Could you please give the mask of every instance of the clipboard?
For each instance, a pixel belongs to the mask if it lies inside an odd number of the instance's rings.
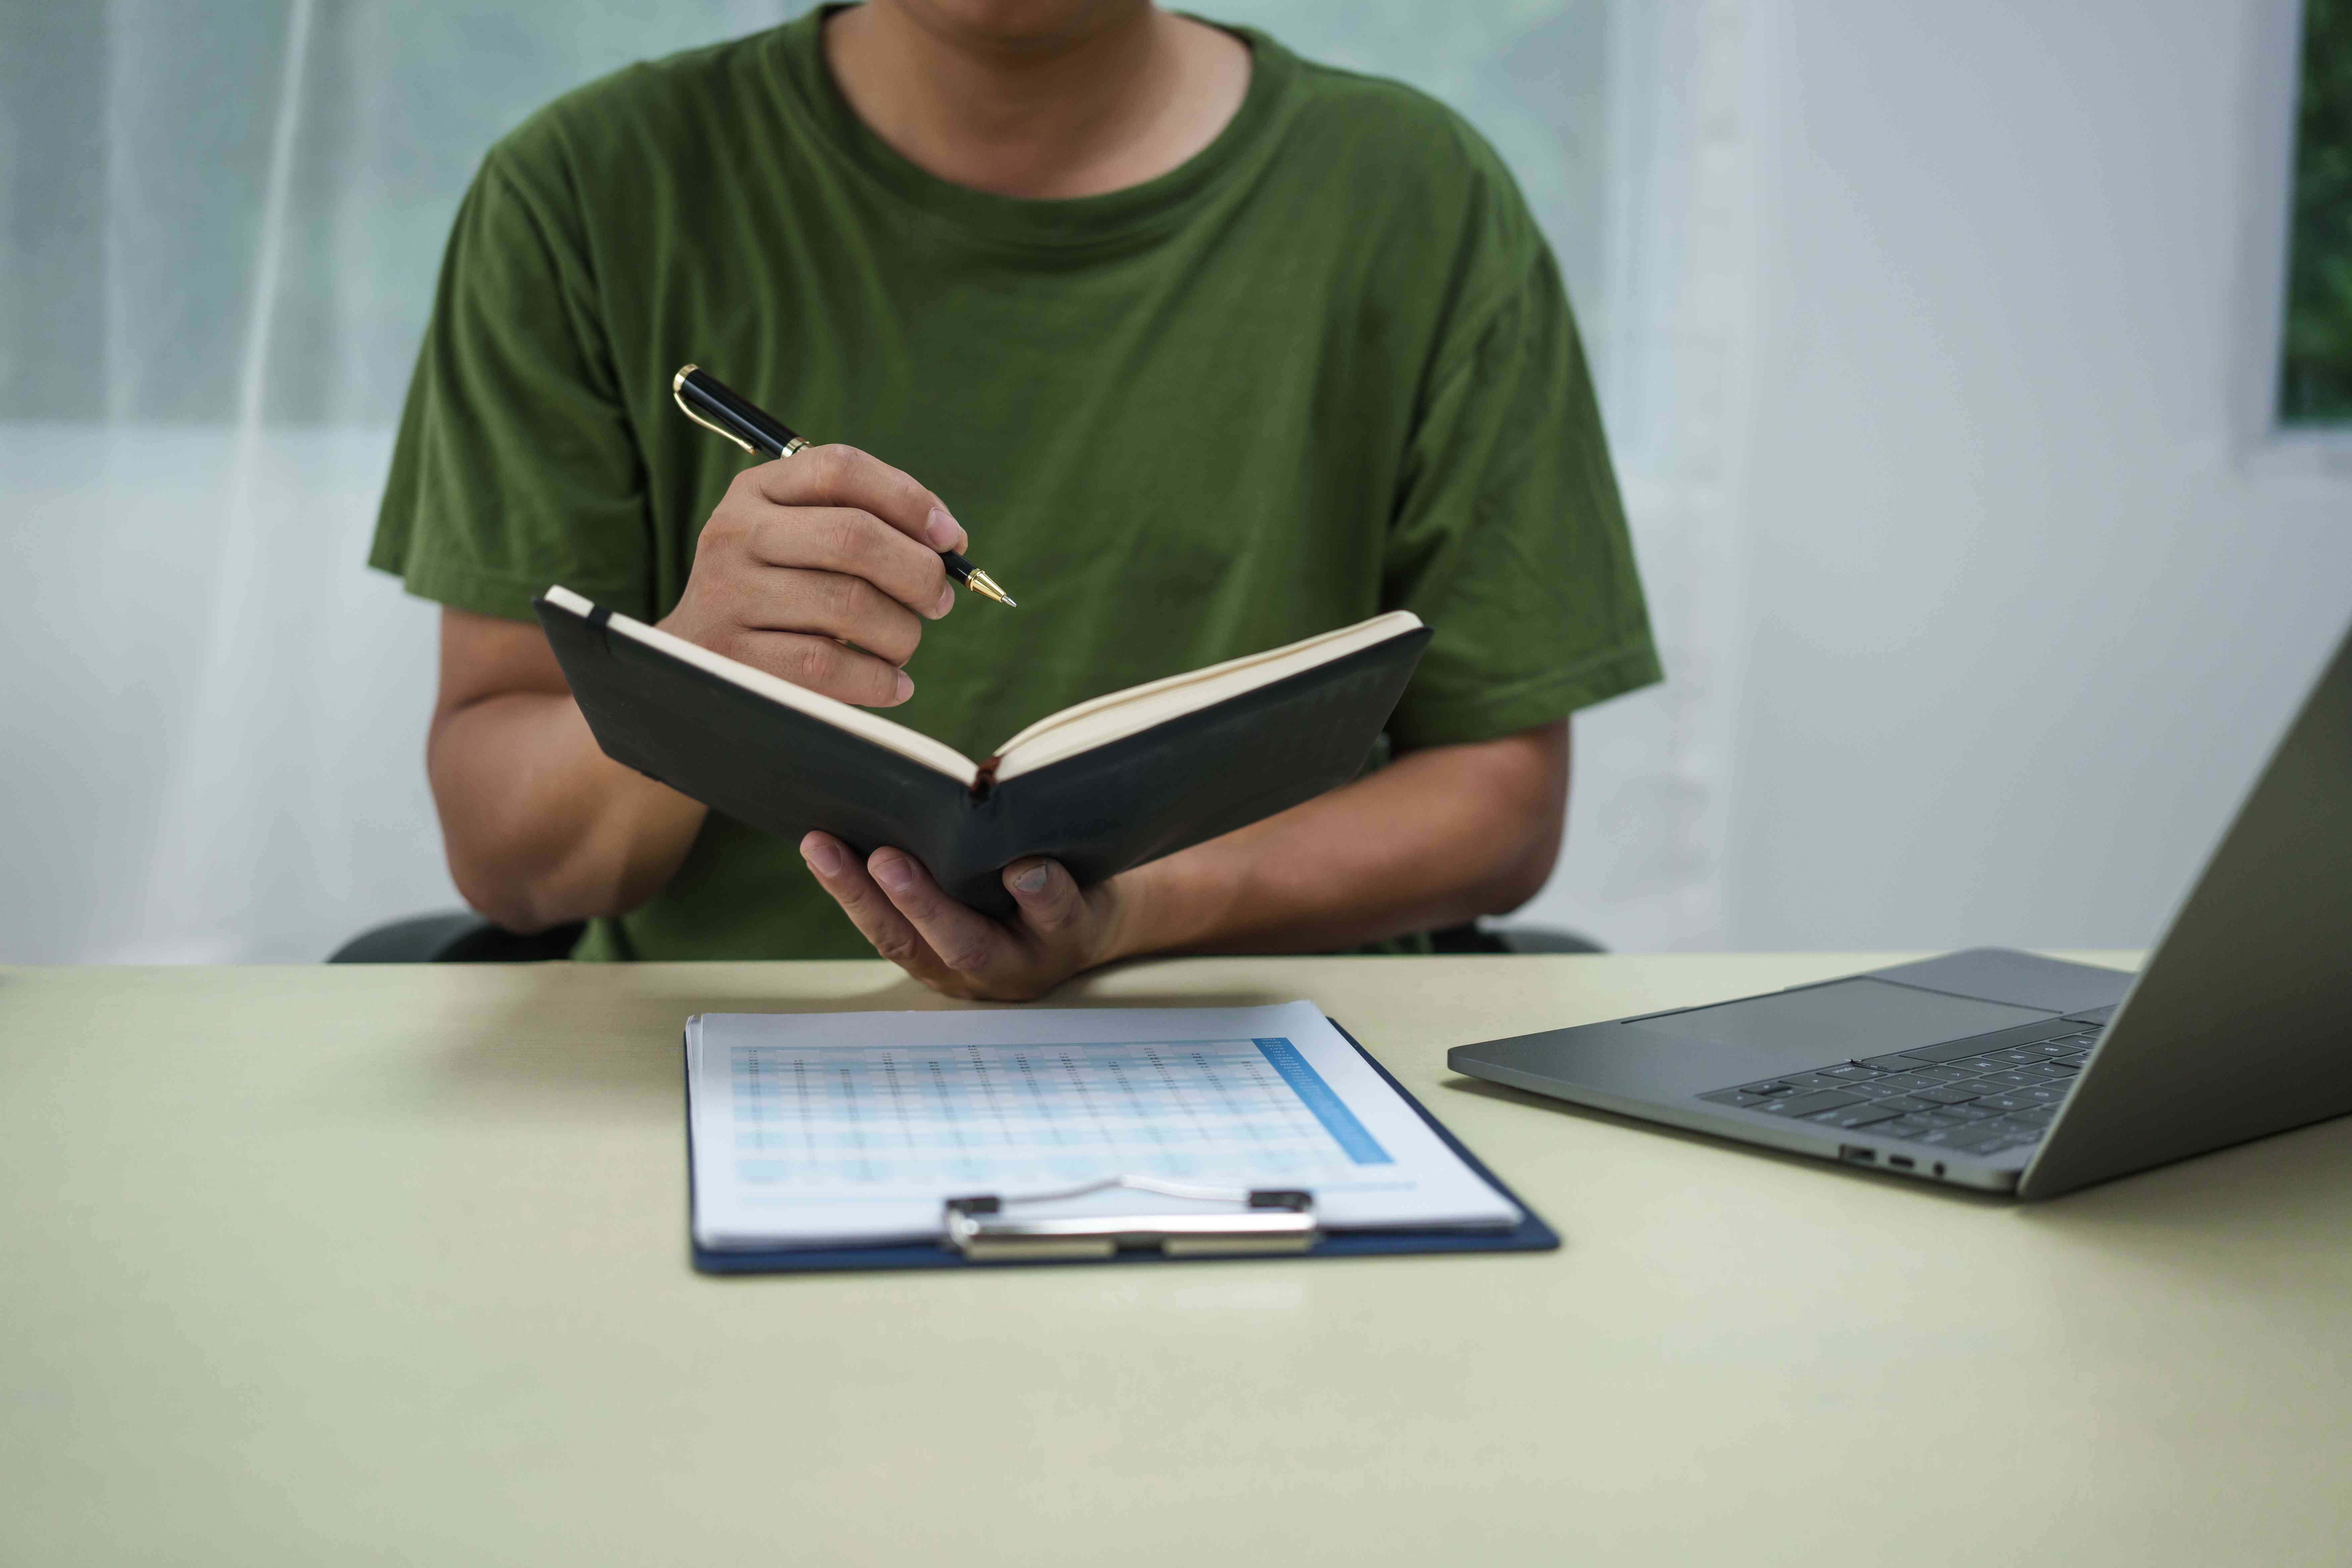
[[[706,1247],[694,1239],[693,1117],[687,1115],[688,1230],[693,1268],[701,1274],[722,1275],[975,1268],[987,1269],[1452,1253],[1551,1251],[1562,1245],[1558,1234],[1487,1167],[1334,1019],[1331,1025],[1453,1153],[1518,1208],[1523,1219],[1508,1229],[1468,1230],[1418,1228],[1325,1231],[1312,1224],[1312,1202],[1302,1193],[1187,1191],[1183,1197],[1232,1199],[1234,1219],[1213,1226],[1143,1226],[1140,1215],[1053,1226],[1050,1236],[1006,1213],[1027,1200],[982,1194],[949,1200],[950,1229],[959,1231],[957,1205],[967,1221],[1000,1220],[998,1225],[977,1224],[961,1248],[950,1239],[845,1247],[759,1249]],[[1034,1240],[1084,1241],[1088,1246],[969,1247],[991,1229],[999,1242],[1019,1240],[1012,1232],[1031,1232]],[[1171,1190],[1171,1185],[1125,1177],[1092,1186],[1120,1185],[1143,1193]],[[1206,1239],[1183,1235],[1187,1229],[1207,1232]]]

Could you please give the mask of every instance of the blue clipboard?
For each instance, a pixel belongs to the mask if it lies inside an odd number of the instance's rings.
[[[1503,1183],[1339,1024],[1330,1022],[1381,1079],[1474,1173],[1515,1204],[1525,1216],[1517,1226],[1505,1230],[1369,1229],[1326,1233],[1305,1253],[1172,1258],[1156,1250],[1124,1250],[1102,1258],[1048,1258],[978,1262],[970,1260],[942,1240],[852,1247],[759,1250],[707,1248],[693,1239],[693,1120],[689,1104],[687,1117],[688,1230],[694,1269],[710,1276],[919,1268],[1025,1268],[1139,1263],[1250,1262],[1283,1258],[1449,1253],[1546,1251],[1559,1249],[1561,1238],[1522,1198]]]

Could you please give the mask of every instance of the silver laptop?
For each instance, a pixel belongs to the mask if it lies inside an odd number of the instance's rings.
[[[2039,1198],[2352,1110],[2352,637],[2340,646],[2139,976],[1998,949],[1973,950],[1744,1000],[1454,1047],[1447,1060],[1460,1073],[1633,1117],[1919,1178]]]

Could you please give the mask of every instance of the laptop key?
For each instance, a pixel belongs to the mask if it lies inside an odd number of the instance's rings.
[[[1801,1092],[1812,1089],[1842,1087],[1839,1080],[1822,1079],[1819,1074],[1807,1072],[1785,1075],[1781,1078],[1738,1087],[1744,1092],[1777,1095]]]
[[[1876,1135],[1906,1141],[1916,1141],[1938,1129],[1938,1124],[1916,1116],[1906,1116],[1893,1121],[1878,1123],[1874,1130]]]
[[[1916,1072],[1899,1075],[1884,1081],[1887,1085],[1899,1088],[1902,1092],[1910,1093],[1921,1089],[1945,1086],[1972,1079],[1975,1075],[1966,1070],[1951,1067],[1941,1067],[1922,1069]]]
[[[1813,1113],[1803,1118],[1806,1121],[1843,1129],[1853,1129],[1892,1121],[1898,1114],[1864,1102],[1864,1104]]]
[[[1861,1103],[1861,1096],[1832,1090],[1816,1090],[1811,1092],[1777,1098],[1752,1108],[1765,1113],[1784,1116],[1803,1117],[1818,1111],[1834,1110]]]
[[[1979,1097],[1966,1089],[1958,1087],[1922,1089],[1910,1097],[1935,1105],[1951,1105],[1966,1103]]]
[[[1832,1080],[1844,1082],[1872,1082],[1885,1075],[1870,1068],[1849,1064],[1822,1069],[1816,1076]]]
[[[1983,1075],[1977,1080],[1979,1084],[2003,1089],[2020,1089],[2036,1087],[2066,1076],[2059,1069],[2038,1068],[2020,1068]]]
[[[1904,1054],[1931,1063],[1939,1063],[1962,1059],[1978,1056],[1989,1050],[2003,1048],[1997,1046],[1989,1047],[1973,1040],[1964,1040],[1909,1049]]]
[[[2024,1110],[2052,1103],[2059,1097],[2050,1090],[2030,1088],[1985,1095],[1979,1103],[2002,1112]]]
[[[1735,1089],[1711,1092],[1698,1097],[1704,1100],[1739,1108],[1746,1108],[1770,1102],[1772,1097],[1760,1094],[1752,1094]]]
[[[1898,1095],[1894,1096],[1879,1095],[1874,1098],[1874,1103],[1898,1112],[1906,1113],[1934,1110],[1933,1102],[1907,1096]]]

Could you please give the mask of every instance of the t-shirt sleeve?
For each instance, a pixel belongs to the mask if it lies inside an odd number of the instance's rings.
[[[529,618],[532,598],[556,582],[625,613],[648,614],[652,578],[645,477],[635,438],[620,396],[584,250],[566,234],[562,204],[535,195],[492,152],[459,208],[399,429],[369,563],[402,577],[410,593],[487,615]]]
[[[1455,352],[1441,350],[1406,458],[1383,567],[1386,605],[1415,612],[1433,628],[1433,637],[1390,724],[1391,737],[1401,749],[1490,740],[1540,725],[1663,678],[1588,371],[1563,287],[1548,251],[1538,247],[1522,281],[1469,331]]]

